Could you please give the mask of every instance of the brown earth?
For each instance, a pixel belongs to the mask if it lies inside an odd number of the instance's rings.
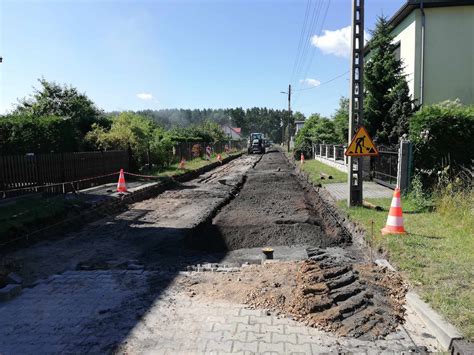
[[[307,261],[277,262],[266,263],[262,265],[247,265],[238,272],[229,273],[211,272],[192,273],[182,281],[182,285],[187,287],[190,297],[219,298],[246,304],[253,308],[265,309],[287,315],[306,324],[323,330],[336,332],[341,335],[371,340],[383,337],[393,331],[403,319],[404,311],[403,305],[407,286],[398,274],[372,264],[355,263],[349,258],[319,249],[307,250],[310,257]]]
[[[274,150],[265,154],[255,168],[248,171],[246,181],[238,196],[229,204],[222,209],[212,222],[212,226],[206,231],[209,236],[221,241],[227,250],[267,246],[288,245],[302,245],[322,247],[342,245],[350,243],[350,237],[336,224],[334,220],[325,215],[325,210],[314,196],[313,190],[303,188],[289,163],[279,151]]]

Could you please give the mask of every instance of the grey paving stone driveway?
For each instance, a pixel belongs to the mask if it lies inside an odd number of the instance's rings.
[[[213,300],[197,300],[182,290],[176,281],[181,276],[162,272],[107,270],[103,271],[70,271],[50,277],[25,290],[16,299],[0,304],[0,354],[93,354],[117,352],[121,354],[232,353],[255,353],[302,354],[336,352],[371,353],[398,353],[409,350],[414,344],[403,327],[386,339],[373,342],[338,337],[272,314],[268,315],[264,310],[249,310],[242,305]]]
[[[364,198],[391,198],[393,195],[393,190],[384,186],[375,183],[370,181],[364,181],[363,186],[363,190]],[[330,184],[322,185],[331,195],[335,200],[347,200],[347,183],[334,183]]]

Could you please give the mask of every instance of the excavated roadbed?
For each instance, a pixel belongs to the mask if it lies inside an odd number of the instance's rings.
[[[343,245],[350,243],[350,236],[346,234],[334,220],[326,215],[326,210],[317,204],[318,199],[314,198],[315,191],[303,188],[294,172],[293,168],[279,151],[273,150],[266,153],[253,169],[248,171],[246,181],[237,197],[222,209],[203,234],[210,239],[205,245],[228,250],[269,246],[287,246],[302,245],[320,247]]]
[[[351,245],[351,237],[341,225],[329,214],[327,207],[314,189],[305,187],[281,152],[269,151],[247,174],[246,180],[237,196],[231,201],[207,224],[193,234],[194,241],[207,248],[219,248],[233,251],[245,248],[295,246],[306,248],[307,255],[305,261],[289,261],[269,267],[265,265],[258,266],[253,270],[259,275],[269,274],[268,279],[251,278],[242,283],[242,277],[229,278],[217,275],[193,278],[191,284],[202,286],[193,288],[193,293],[215,297],[222,297],[247,304],[253,307],[278,311],[319,329],[336,332],[340,335],[372,340],[391,334],[403,320],[406,285],[398,274],[390,272],[365,261],[360,250]],[[278,281],[271,282],[283,269],[286,276]],[[233,290],[229,293],[220,294],[213,291],[214,286],[218,289]],[[338,253],[330,252],[331,247],[337,247]]]
[[[282,153],[275,150],[261,156],[243,156],[185,183],[179,184],[156,197],[130,205],[127,211],[87,224],[79,231],[8,253],[2,259],[3,265],[23,278],[23,293],[0,307],[0,353],[198,353],[250,351],[256,353],[271,351],[279,353],[375,350],[417,351],[416,343],[427,344],[423,329],[409,324],[409,331],[401,326],[406,286],[397,274],[367,263],[360,248],[336,219],[327,204],[313,188],[304,183]],[[273,247],[275,260],[262,263],[262,247]]]

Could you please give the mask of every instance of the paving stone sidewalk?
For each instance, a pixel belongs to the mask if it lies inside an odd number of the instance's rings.
[[[384,186],[375,183],[370,181],[364,182],[363,185],[363,192],[364,198],[391,198],[393,195],[393,190]],[[323,185],[323,186],[331,195],[334,199],[338,201],[347,199],[347,183],[332,183]]]
[[[263,310],[250,310],[241,305],[221,301],[197,299],[189,296],[178,284],[179,274],[151,271],[106,270],[102,271],[70,271],[50,277],[23,291],[20,296],[8,302],[0,304],[0,354],[92,354],[116,352],[121,354],[234,353],[254,353],[303,354],[337,352],[368,353],[402,353],[414,348],[415,344],[403,327],[385,339],[372,342],[340,337],[311,328],[286,318],[280,318]]]

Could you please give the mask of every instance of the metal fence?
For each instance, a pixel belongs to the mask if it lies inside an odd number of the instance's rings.
[[[345,161],[345,146],[343,145],[321,144],[313,144],[313,147],[315,156],[333,160]]]
[[[337,145],[339,146],[335,146],[335,160],[340,160],[345,161],[345,154],[344,156],[345,151],[345,147],[342,145]]]
[[[384,146],[378,146],[379,153],[379,157],[373,157],[371,161],[371,175],[373,180],[378,183],[386,186],[391,188],[395,188],[397,183],[398,160],[399,154],[399,146],[388,147]]]

